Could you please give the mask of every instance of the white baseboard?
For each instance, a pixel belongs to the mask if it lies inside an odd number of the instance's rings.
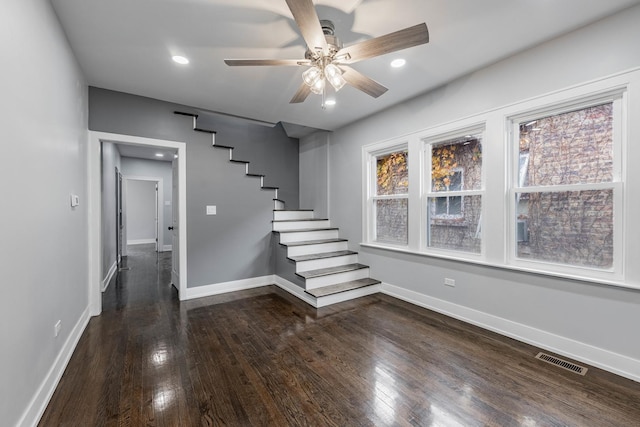
[[[608,371],[627,378],[640,382],[640,360],[635,359],[600,348],[541,330],[476,310],[385,283],[384,282],[381,292],[394,297],[500,334],[532,345]]]
[[[163,245],[162,250],[164,252],[172,251],[172,245]]]
[[[141,239],[127,240],[127,245],[147,244],[151,244],[156,242],[157,241],[153,238],[151,239]]]
[[[18,427],[27,426],[36,426],[40,420],[63,374],[80,338],[90,319],[89,310],[88,306],[78,320],[49,371],[17,424]]]
[[[318,307],[316,298],[313,296],[305,292],[303,288],[279,276],[275,275],[274,274],[273,279],[274,283],[279,287],[314,307]]]
[[[110,268],[106,276],[102,281],[102,286],[101,288],[102,292],[105,292],[111,280],[116,273],[118,268],[117,262],[114,262]]]
[[[231,292],[250,289],[274,284],[274,276],[271,275],[259,277],[219,283],[191,288],[187,288],[184,300],[192,299],[216,295]]]

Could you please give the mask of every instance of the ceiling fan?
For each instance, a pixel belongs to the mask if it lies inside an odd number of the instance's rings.
[[[309,66],[302,74],[303,82],[289,103],[301,103],[312,93],[323,95],[323,106],[324,108],[325,80],[337,91],[348,84],[375,98],[385,93],[389,89],[357,71],[348,65],[370,58],[426,43],[430,40],[426,23],[420,24],[382,36],[344,47],[334,33],[335,28],[331,21],[319,20],[312,0],[286,0],[288,6],[307,46],[305,59],[225,59],[225,63],[230,66]]]

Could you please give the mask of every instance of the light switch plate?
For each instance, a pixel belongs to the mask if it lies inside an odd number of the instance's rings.
[[[71,194],[70,197],[71,207],[77,207],[79,204],[79,196],[77,195]]]
[[[217,209],[215,205],[207,205],[206,208],[206,214],[209,215],[216,215],[217,213]]]

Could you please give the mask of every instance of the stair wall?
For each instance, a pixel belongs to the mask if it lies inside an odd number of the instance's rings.
[[[260,190],[260,179],[244,176],[245,166],[229,162],[228,151],[212,148],[212,134],[193,131],[193,117],[176,115],[175,111],[197,112],[194,108],[138,96],[96,88],[89,88],[90,130],[166,140],[186,142],[187,278],[187,294],[205,286],[274,275],[275,264],[271,243],[272,237],[271,226],[274,191]],[[236,118],[217,116],[210,119],[216,134],[216,142],[239,147],[235,157],[250,162],[251,172],[266,175],[266,185],[279,187],[279,196],[287,199],[288,206],[295,208],[298,203],[298,172],[299,152],[297,146],[280,127],[259,126]],[[217,205],[217,215],[206,216],[206,205]]]

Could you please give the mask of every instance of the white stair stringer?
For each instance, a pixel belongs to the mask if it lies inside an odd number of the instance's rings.
[[[369,277],[370,271],[369,267],[358,263],[358,253],[348,250],[348,240],[339,238],[339,229],[330,226],[329,219],[316,219],[313,211],[305,210],[292,211],[280,210],[274,211],[273,232],[279,235],[279,242],[286,250],[287,261],[295,263],[295,276],[304,283],[304,295],[298,295],[307,302],[313,301],[316,308],[379,292],[381,285],[380,281]],[[299,286],[283,279],[288,285],[278,284],[282,287],[289,287],[294,294],[300,294]]]

